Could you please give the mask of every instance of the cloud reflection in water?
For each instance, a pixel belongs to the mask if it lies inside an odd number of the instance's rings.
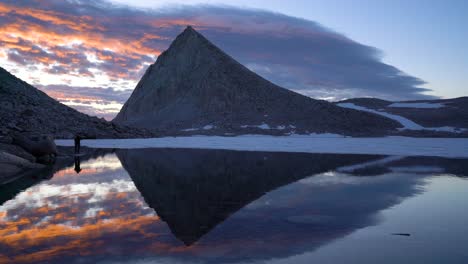
[[[62,263],[110,261],[134,262],[140,260],[191,262],[242,262],[286,257],[312,251],[323,245],[363,228],[380,223],[379,212],[423,191],[424,181],[428,176],[465,171],[463,160],[450,160],[437,158],[427,161],[416,158],[390,159],[388,163],[372,162],[384,158],[380,156],[318,154],[245,152],[214,150],[147,149],[143,150],[124,150],[83,162],[81,174],[75,174],[71,165],[57,172],[53,178],[33,186],[20,193],[0,207],[0,263],[18,262],[23,263],[39,262]],[[351,168],[355,164],[367,164],[388,168],[367,170],[381,172],[376,175],[359,176],[358,172],[349,171],[343,172],[340,168]],[[426,164],[436,164],[436,170],[420,170]]]

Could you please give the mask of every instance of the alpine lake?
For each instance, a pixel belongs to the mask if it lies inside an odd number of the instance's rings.
[[[20,179],[0,187],[0,263],[322,263],[468,263],[468,159],[368,155],[314,154],[278,152],[248,152],[244,151],[148,148],[144,149],[86,149],[84,155],[57,162],[54,167],[36,175]]]

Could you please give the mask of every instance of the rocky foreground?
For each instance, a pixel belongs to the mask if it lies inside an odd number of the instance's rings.
[[[4,184],[25,176],[40,173],[55,163],[59,154],[53,138],[45,137],[31,139],[19,134],[15,134],[11,137],[0,137],[0,185]]]
[[[84,138],[123,138],[146,137],[153,135],[144,130],[117,125],[95,117],[88,116],[58,102],[37,89],[0,68],[0,185],[9,183],[23,177],[30,175],[40,175],[50,171],[58,159],[63,159],[64,155],[58,152],[54,142],[55,138],[72,138],[78,135]]]
[[[46,166],[42,164],[36,163],[36,158],[29,153],[20,148],[16,146],[3,143],[0,143],[0,185],[7,183],[15,179],[25,176],[25,174],[31,173],[38,172],[46,167]]]
[[[75,155],[73,147],[57,147],[53,139],[48,137],[32,138],[26,138],[21,135],[15,134],[13,139],[6,137],[0,137],[0,186],[8,185],[14,182],[18,183],[25,179],[25,183],[32,179],[39,180],[52,177],[53,173],[65,167],[76,165],[77,159],[83,161],[97,156],[101,156],[113,150],[109,149],[90,149],[82,146],[79,157]]]

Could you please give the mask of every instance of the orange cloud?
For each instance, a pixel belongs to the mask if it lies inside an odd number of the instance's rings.
[[[73,95],[71,96],[68,94],[63,93],[65,92],[47,90],[46,93],[51,97],[52,97],[61,102],[75,101],[79,101],[85,103],[90,103],[95,102],[99,103],[104,101],[100,98],[91,96],[83,95]]]
[[[96,24],[89,24],[94,20],[88,16],[82,16],[78,17],[56,12],[46,10],[31,8],[24,8],[26,7],[19,8],[18,7],[0,3],[0,15],[6,15],[6,13],[12,13],[16,15],[30,16],[39,20],[50,22],[57,25],[64,25],[69,27],[72,29],[79,31],[99,29],[103,28]]]
[[[107,234],[115,232],[131,233],[140,232],[159,220],[158,216],[140,216],[133,219],[113,219],[104,221],[100,220],[92,224],[88,224],[78,227],[70,227],[58,224],[50,224],[46,226],[28,228],[19,230],[18,226],[24,225],[29,222],[25,219],[21,219],[13,222],[7,223],[6,228],[0,229],[0,244],[13,249],[16,253],[23,252],[31,252],[24,254],[15,254],[15,256],[9,257],[0,255],[0,263],[36,263],[39,261],[45,261],[74,252],[80,252],[81,255],[88,255],[95,254],[101,243],[100,239]],[[38,247],[44,244],[51,245],[46,249],[32,252],[30,250],[22,251],[29,248]]]
[[[0,53],[0,58],[7,58],[10,52],[16,53],[16,62],[23,64],[42,64],[46,66],[55,65],[54,67],[61,67],[60,71],[47,69],[48,73],[94,77],[88,68],[94,68],[108,75],[114,81],[139,78],[137,74],[140,70],[148,55],[157,56],[161,53],[160,49],[147,45],[146,41],[166,39],[164,37],[151,33],[136,34],[130,39],[123,40],[121,35],[109,35],[109,31],[113,30],[101,25],[100,19],[86,15],[82,16],[71,15],[63,12],[45,10],[29,7],[17,7],[5,4],[0,4],[0,16],[11,18],[7,22],[0,24],[0,43],[3,47],[3,52]],[[98,62],[88,61],[87,54],[94,54],[100,61],[109,62],[112,67],[101,68]],[[102,55],[104,50],[112,51],[116,56]],[[37,19],[41,22],[31,22]],[[133,60],[130,64],[128,60]],[[80,48],[76,49],[77,44]]]
[[[69,45],[74,42],[82,42],[87,48],[104,49],[109,49],[117,53],[147,55],[158,55],[162,52],[157,49],[145,46],[144,47],[143,41],[148,39],[147,35],[131,41],[124,41],[119,38],[111,38],[100,33],[91,31],[65,32],[54,32],[47,28],[38,24],[34,24],[22,19],[18,19],[16,24],[5,24],[0,27],[0,39],[12,39],[11,35],[46,47],[63,46]],[[21,48],[13,44],[8,48]]]
[[[21,217],[17,218],[15,208],[0,212],[0,248],[5,249],[6,253],[0,255],[0,263],[30,263],[45,262],[69,256],[71,252],[78,252],[83,256],[100,254],[100,247],[104,246],[104,241],[110,236],[115,236],[121,238],[132,236],[140,237],[144,239],[157,237],[159,228],[153,229],[154,225],[159,226],[160,218],[141,209],[142,204],[139,194],[136,190],[132,192],[125,192],[109,193],[101,202],[92,206],[102,206],[103,208],[90,216],[84,213],[89,209],[86,205],[90,205],[87,201],[95,194],[91,193],[84,193],[60,198],[60,204],[52,207],[47,205],[53,203],[57,197],[43,197],[40,201],[46,205],[35,208],[26,208],[21,210]]]
[[[92,168],[82,168],[79,174],[78,175],[74,169],[75,168],[69,168],[62,170],[54,174],[54,178],[59,178],[80,177],[92,175],[95,175],[101,172],[102,171]]]

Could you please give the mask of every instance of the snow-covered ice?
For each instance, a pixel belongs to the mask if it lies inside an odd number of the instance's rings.
[[[430,156],[451,157],[468,158],[468,138],[421,138],[399,137],[362,138],[310,135],[275,136],[259,135],[247,135],[234,137],[210,136],[172,137],[141,139],[113,139],[91,140],[83,140],[81,145],[96,148],[185,148],[208,149],[221,149],[251,151],[292,152],[317,153],[358,154],[373,154],[407,156]],[[57,145],[66,146],[73,146],[73,140],[56,140]]]
[[[414,122],[413,121],[402,116],[397,115],[388,113],[387,112],[379,111],[356,105],[352,103],[340,103],[337,105],[344,108],[348,108],[368,112],[380,115],[396,121],[400,123],[404,127],[400,130],[427,130],[445,132],[459,133],[468,130],[464,128],[458,128],[446,126],[442,127],[424,127]]]
[[[262,124],[258,125],[242,125],[239,127],[244,128],[257,128],[265,130],[272,130],[274,129],[279,130],[283,130],[287,128],[288,127],[294,129],[297,127],[293,125],[287,125],[289,126],[283,125],[279,125],[275,127],[273,127],[269,125],[268,124],[263,122]]]
[[[427,109],[434,108],[440,108],[445,107],[445,105],[441,103],[436,103],[422,102],[412,103],[396,102],[398,103],[393,103],[389,105],[389,107],[404,108],[423,108]]]
[[[262,123],[262,124],[258,126],[258,128],[263,129],[271,129],[269,125],[265,123]]]
[[[268,124],[264,123],[263,123],[259,125],[242,125],[241,128],[259,128],[265,130],[273,129],[275,128],[271,128]]]
[[[210,125],[205,125],[204,127],[200,128],[194,128],[182,129],[181,131],[189,132],[192,131],[206,130],[210,130],[216,128],[216,126]]]
[[[192,131],[197,131],[200,129],[198,128],[190,128],[186,129],[182,129],[181,131],[189,132]]]

